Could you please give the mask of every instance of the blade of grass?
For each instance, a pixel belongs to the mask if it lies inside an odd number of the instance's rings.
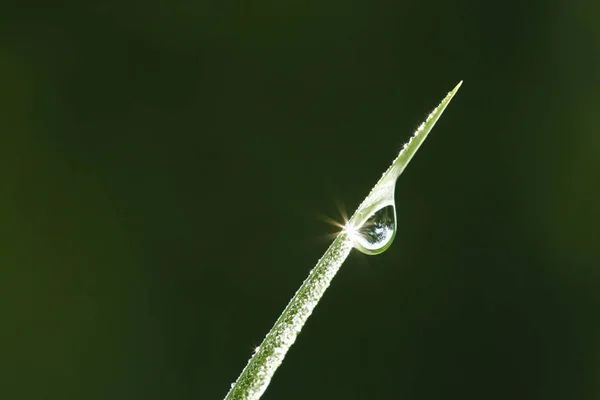
[[[276,370],[282,362],[286,354],[335,275],[349,254],[354,245],[345,229],[335,239],[290,301],[245,368],[226,396],[224,400],[257,400],[263,394]],[[393,198],[396,179],[401,174],[429,133],[461,85],[462,80],[428,116],[425,122],[421,124],[413,136],[352,216],[347,226],[359,226],[376,210]]]

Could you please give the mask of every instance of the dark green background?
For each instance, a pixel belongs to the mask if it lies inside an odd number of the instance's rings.
[[[75,3],[68,6],[1,6],[0,28],[0,399],[221,399],[286,304],[326,248],[335,229],[319,220],[319,214],[339,219],[338,203],[353,211],[425,116],[461,78],[465,84],[399,181],[397,188],[399,231],[393,247],[378,257],[352,253],[292,348],[263,399],[596,399],[600,397],[600,7],[597,1],[409,2],[332,1]]]

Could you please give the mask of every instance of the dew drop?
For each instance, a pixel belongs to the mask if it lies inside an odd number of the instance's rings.
[[[353,240],[355,248],[365,254],[374,255],[384,252],[391,244],[395,235],[396,227],[396,214],[394,205],[388,205],[376,211],[358,228],[352,229],[351,239]]]

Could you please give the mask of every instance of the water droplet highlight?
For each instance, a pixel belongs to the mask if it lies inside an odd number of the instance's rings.
[[[351,229],[349,233],[350,238],[353,242],[355,247],[364,254],[373,255],[379,254],[385,251],[391,244],[394,238],[396,231],[396,213],[394,205],[388,205],[374,212],[360,227]]]

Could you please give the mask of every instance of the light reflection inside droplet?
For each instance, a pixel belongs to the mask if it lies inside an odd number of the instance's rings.
[[[372,255],[381,253],[387,249],[391,243],[395,235],[396,225],[396,220],[395,209],[393,205],[389,205],[378,210],[358,228],[346,223],[344,230],[348,235],[349,239],[353,242],[355,247],[360,251],[366,254]]]

